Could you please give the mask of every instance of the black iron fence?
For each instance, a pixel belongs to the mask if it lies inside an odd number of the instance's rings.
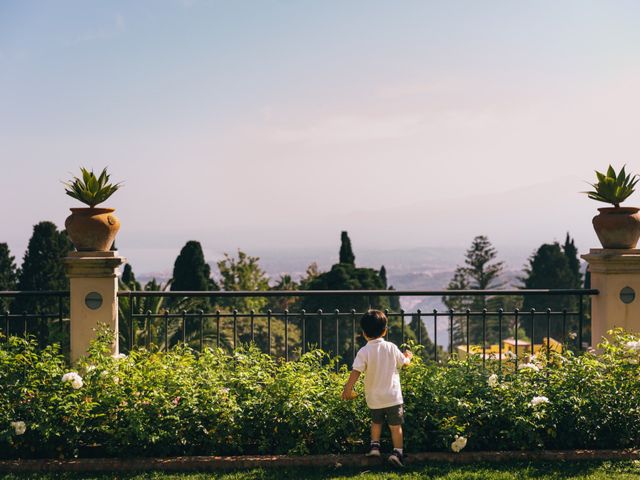
[[[515,356],[524,352],[549,352],[554,348],[581,350],[587,346],[590,338],[589,296],[599,294],[595,289],[565,289],[561,290],[369,291],[211,291],[207,292],[119,291],[120,349],[125,352],[141,345],[167,349],[181,342],[201,351],[206,347],[233,349],[243,343],[252,343],[267,353],[290,361],[314,346],[350,362],[363,342],[358,320],[368,308],[384,309],[390,319],[386,339],[400,345],[409,341],[421,346],[423,355],[439,362],[453,355],[481,355],[482,359]],[[60,343],[64,352],[69,350],[69,291],[14,292],[0,292],[0,304],[5,309],[0,315],[0,331],[5,335],[35,336],[41,344]],[[450,302],[465,308],[447,309],[399,309],[400,299],[409,297],[415,300],[446,297]]]
[[[60,344],[62,351],[69,353],[69,291],[0,291],[0,332],[6,338],[11,335],[27,337],[31,336],[35,337],[40,345],[55,343]]]
[[[358,347],[365,343],[359,328],[359,319],[367,308],[385,309],[389,322],[386,338],[401,346],[409,341],[421,346],[423,355],[436,361],[444,360],[451,355],[481,355],[483,359],[516,356],[524,352],[549,354],[553,348],[581,350],[587,346],[590,338],[589,302],[584,299],[599,292],[592,289],[558,289],[554,290],[376,291],[210,291],[206,292],[136,291],[119,291],[121,350],[153,345],[166,349],[180,342],[200,350],[208,346],[233,349],[242,343],[254,343],[266,353],[289,360],[314,347],[318,347],[347,361],[354,359]],[[444,297],[467,307],[458,309],[407,310],[388,308],[393,304],[398,305],[401,297],[427,298]],[[240,308],[258,299],[258,308]],[[529,308],[531,304],[553,305],[557,307]],[[322,306],[312,310],[304,309],[305,305]]]

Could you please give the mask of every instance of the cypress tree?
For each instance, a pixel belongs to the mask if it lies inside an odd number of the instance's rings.
[[[575,270],[571,267],[569,259],[558,242],[551,244],[543,244],[529,260],[529,264],[525,269],[524,288],[531,289],[557,289],[576,288],[576,281]],[[531,316],[526,313],[533,308],[539,312],[544,312],[548,308],[555,312],[559,312],[563,310],[574,311],[577,307],[576,299],[570,296],[529,296],[524,299],[522,317],[524,326],[528,336],[531,336]],[[534,341],[539,342],[546,334],[546,320],[535,318]],[[561,341],[562,323],[559,317],[553,316],[550,323],[551,337]]]
[[[339,253],[339,263],[344,264],[349,264],[355,266],[355,256],[352,250],[351,242],[348,235],[347,231],[341,231],[341,245]]]
[[[304,283],[304,287],[309,290],[387,290],[385,281],[386,270],[383,266],[380,270],[369,268],[355,268],[355,258],[347,232],[343,231],[341,235],[341,244],[339,254],[339,263],[333,265],[330,271],[310,276]],[[328,295],[320,297],[301,297],[300,306],[313,315],[320,309],[330,316],[331,320],[322,321],[322,347],[333,352],[335,348],[336,333],[335,328],[335,319],[331,316],[336,308],[345,314],[353,309],[360,314],[369,308],[386,309],[391,308],[390,297],[369,295],[337,296]],[[349,351],[352,345],[351,332],[351,318],[341,316],[338,321],[340,332],[339,355]],[[307,342],[311,344],[319,343],[319,322],[314,322],[307,330]],[[394,317],[395,321],[390,324],[389,335],[395,342],[398,338],[401,326],[396,322],[398,317]],[[393,302],[394,311],[399,310],[399,304]]]
[[[125,264],[121,278],[121,282],[126,289],[133,290],[138,291],[136,290],[141,290],[141,285],[136,279],[131,266],[129,263]]]
[[[205,260],[201,244],[197,241],[191,241],[187,242],[176,259],[174,264],[171,288],[172,291],[204,291],[217,289],[215,283],[211,278],[211,270],[209,265]]]
[[[581,288],[582,282],[582,275],[580,269],[580,261],[578,257],[578,251],[575,245],[574,240],[569,235],[567,232],[565,242],[563,246],[563,252],[567,259],[573,278],[571,287],[566,288]]]
[[[379,272],[379,275],[381,279],[385,289],[388,288],[388,284],[387,277],[386,269],[384,265],[382,265]]]
[[[35,225],[23,261],[18,280],[18,289],[22,291],[63,290],[69,290],[69,282],[65,274],[63,259],[74,248],[65,231],[59,231],[53,222],[44,221]],[[17,297],[12,308],[17,313],[23,312],[39,314],[46,313],[57,313],[59,308],[58,298],[45,297]],[[39,342],[47,342],[49,335],[48,322],[40,319],[37,329],[30,325],[29,330],[33,332],[37,330]]]
[[[15,263],[14,264],[15,257],[11,256],[9,248],[6,243],[0,243],[0,291],[11,291],[16,289],[18,278],[18,274]],[[9,299],[0,298],[0,313],[5,312],[9,307],[10,302]]]
[[[25,291],[50,290],[68,290],[69,284],[62,259],[74,248],[65,231],[58,231],[55,223],[44,221],[34,226],[33,233],[24,256],[19,278],[18,289]],[[42,300],[31,298],[21,297],[16,303],[18,311],[26,310],[30,313],[42,313]]]
[[[205,260],[201,244],[197,241],[190,240],[184,245],[174,263],[173,272],[170,289],[172,291],[202,291],[219,290],[218,286],[211,277],[211,269],[209,265]],[[196,311],[201,309],[207,311],[211,305],[211,299],[202,297],[204,298],[194,298],[189,300],[176,298],[173,298],[166,302],[168,307],[179,310],[183,310]],[[195,322],[188,322],[187,330],[194,328]]]

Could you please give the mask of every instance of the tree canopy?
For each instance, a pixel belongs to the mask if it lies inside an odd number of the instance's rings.
[[[123,269],[123,272],[121,276],[121,284],[125,289],[132,290],[137,290],[135,291],[141,290],[141,285],[136,279],[130,263],[126,263]]]
[[[541,245],[529,259],[529,263],[524,270],[523,287],[529,289],[571,289],[582,288],[582,277],[578,255],[573,239],[567,234],[563,247],[557,242]],[[525,298],[523,305],[523,318],[522,322],[529,336],[531,335],[531,317],[527,314],[532,308],[539,312],[544,312],[548,308],[555,312],[561,312],[565,309],[569,312],[576,311],[578,307],[578,297],[563,295],[550,296],[530,296]],[[534,328],[534,341],[539,342],[546,336],[546,318],[536,317]],[[551,320],[551,337],[561,341],[563,327],[561,317],[554,315]],[[575,318],[568,318],[567,329],[575,325]]]
[[[15,258],[10,253],[9,246],[5,243],[0,243],[0,290],[11,291],[16,289],[18,278],[18,271],[15,264]],[[0,298],[0,313],[4,312],[9,309],[10,303],[9,299]]]
[[[202,248],[200,242],[191,240],[184,245],[175,261],[173,270],[172,281],[170,289],[173,291],[200,291],[217,290],[217,286],[211,277],[211,269],[209,265],[205,260]]]
[[[65,231],[59,231],[54,223],[48,221],[44,221],[35,225],[24,256],[22,266],[19,274],[18,289],[23,291],[62,290],[69,290],[69,282],[66,276],[63,260],[74,248]],[[11,310],[18,313],[24,311],[35,314],[46,313],[57,313],[59,308],[58,298],[50,297],[17,297]],[[49,322],[41,321],[36,325],[31,325],[29,330],[37,332],[39,340],[43,342],[47,341],[49,336]]]
[[[355,256],[353,252],[350,239],[346,231],[341,231],[341,244],[339,254],[339,263],[355,265]]]
[[[237,258],[233,257],[226,253],[224,255],[224,259],[216,263],[220,273],[220,284],[223,291],[254,291],[269,290],[269,279],[264,271],[259,264],[259,257],[251,256],[240,250],[238,250]],[[264,308],[269,301],[263,297],[247,297],[243,298],[222,299],[220,303],[226,307],[230,308],[234,308],[242,312],[247,312],[253,309],[258,311]]]
[[[500,277],[505,265],[502,261],[496,261],[497,251],[486,236],[475,236],[465,255],[464,265],[457,267],[452,278],[447,287],[448,290],[482,290],[497,289],[504,285]],[[494,310],[503,305],[503,299],[494,299],[483,296],[444,296],[442,299],[447,308],[461,314],[467,310],[476,313],[469,320],[469,327],[467,332],[467,320],[465,316],[454,315],[453,330],[454,344],[466,343],[468,334],[470,343],[475,344],[481,343],[483,338],[483,327],[482,318],[476,315],[486,309]],[[497,320],[493,318],[488,318],[486,324],[487,334],[485,338],[488,342],[496,341],[498,337]]]

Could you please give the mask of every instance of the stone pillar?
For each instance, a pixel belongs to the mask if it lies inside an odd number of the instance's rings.
[[[606,334],[607,331],[615,327],[620,327],[635,333],[640,333],[640,279],[640,249],[591,249],[589,254],[581,255],[583,259],[588,262],[591,275],[591,288],[599,290],[599,294],[591,297],[592,346],[596,346]]]
[[[99,324],[105,324],[115,332],[115,341],[112,347],[113,355],[118,354],[118,301],[117,297],[118,285],[118,267],[127,260],[113,251],[107,252],[72,252],[64,261],[67,275],[70,280],[70,354],[71,362],[75,363],[79,358],[86,353],[90,342],[95,337],[95,330]]]

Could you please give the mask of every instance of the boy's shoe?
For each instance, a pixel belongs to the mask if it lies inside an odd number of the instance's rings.
[[[389,463],[396,467],[404,467],[404,465],[403,461],[405,457],[403,454],[396,449],[395,448],[388,458]]]
[[[370,457],[379,457],[381,456],[380,447],[380,443],[378,442],[372,442],[370,445],[370,449],[365,455],[365,456]]]

